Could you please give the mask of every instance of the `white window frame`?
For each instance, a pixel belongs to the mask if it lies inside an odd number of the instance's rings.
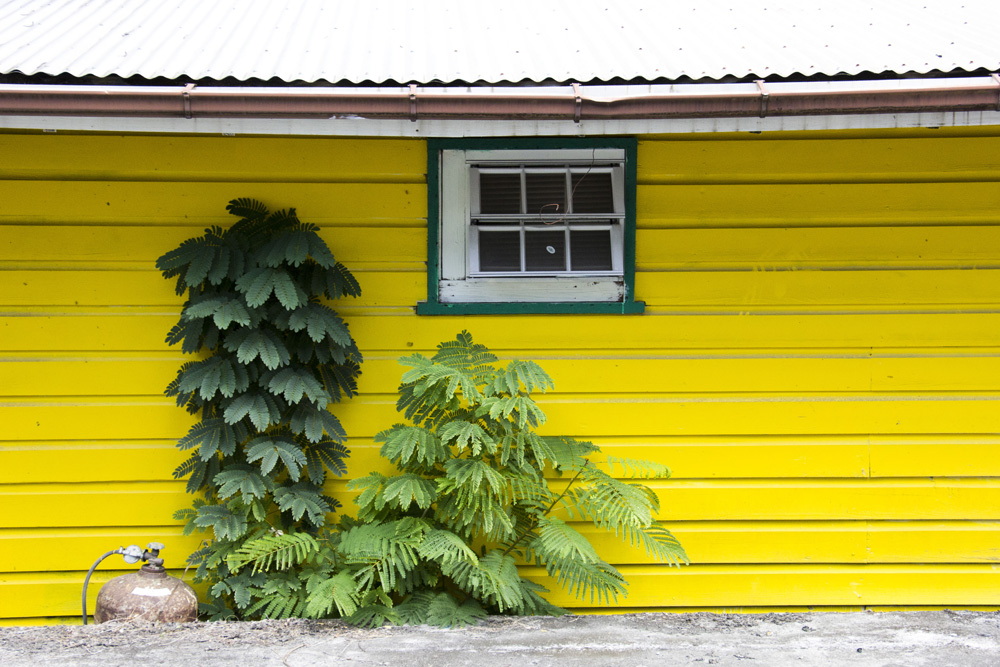
[[[440,192],[439,275],[438,298],[442,304],[478,303],[621,302],[626,299],[624,246],[625,212],[625,188],[624,165],[627,151],[620,148],[566,148],[562,149],[543,149],[475,150],[445,149],[440,151]],[[478,170],[493,167],[513,167],[537,165],[566,165],[575,173],[583,173],[594,163],[594,169],[612,173],[615,213],[589,217],[617,221],[608,223],[612,236],[612,271],[481,272],[478,265],[478,230],[471,220],[484,218],[474,208],[478,206]],[[574,229],[574,222],[586,217],[564,213],[541,214],[537,228],[545,229],[548,221],[558,221],[559,229]],[[530,220],[520,220],[521,230],[534,228]],[[497,219],[511,220],[511,216],[497,215]],[[584,226],[588,229],[600,229],[600,226]]]

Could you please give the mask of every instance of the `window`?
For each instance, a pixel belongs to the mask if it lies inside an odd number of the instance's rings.
[[[641,313],[644,305],[634,300],[631,289],[634,277],[635,141],[626,139],[581,140],[559,139],[509,140],[470,140],[429,141],[429,224],[428,301],[418,305],[418,312],[429,314],[462,313],[572,312]]]

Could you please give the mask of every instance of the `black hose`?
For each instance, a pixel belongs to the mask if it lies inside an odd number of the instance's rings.
[[[103,555],[92,565],[87,574],[83,585],[82,602],[82,615],[83,625],[87,626],[87,590],[90,578],[98,565],[107,557],[122,552],[121,548],[107,552]]]

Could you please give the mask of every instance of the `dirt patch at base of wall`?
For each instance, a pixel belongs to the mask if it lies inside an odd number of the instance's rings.
[[[455,667],[640,666],[667,664],[766,666],[805,665],[868,665],[993,667],[1000,663],[1000,612],[946,611],[874,613],[720,614],[630,614],[607,616],[568,616],[560,618],[493,617],[474,627],[450,631],[425,627],[386,627],[370,630],[354,628],[337,621],[284,620],[237,623],[143,624],[117,622],[88,626],[0,627],[0,663],[6,667],[53,664],[63,667],[105,667],[117,665],[211,665],[215,667],[312,667],[337,664]]]

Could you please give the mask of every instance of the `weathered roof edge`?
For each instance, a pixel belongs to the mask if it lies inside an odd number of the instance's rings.
[[[362,119],[455,120],[600,120],[767,117],[851,114],[879,114],[946,111],[1000,111],[1000,75],[943,79],[901,79],[881,81],[802,82],[623,86],[580,86],[528,88],[435,88],[414,86],[406,88],[235,88],[199,87],[194,84],[178,87],[0,85],[0,115],[162,118]]]

